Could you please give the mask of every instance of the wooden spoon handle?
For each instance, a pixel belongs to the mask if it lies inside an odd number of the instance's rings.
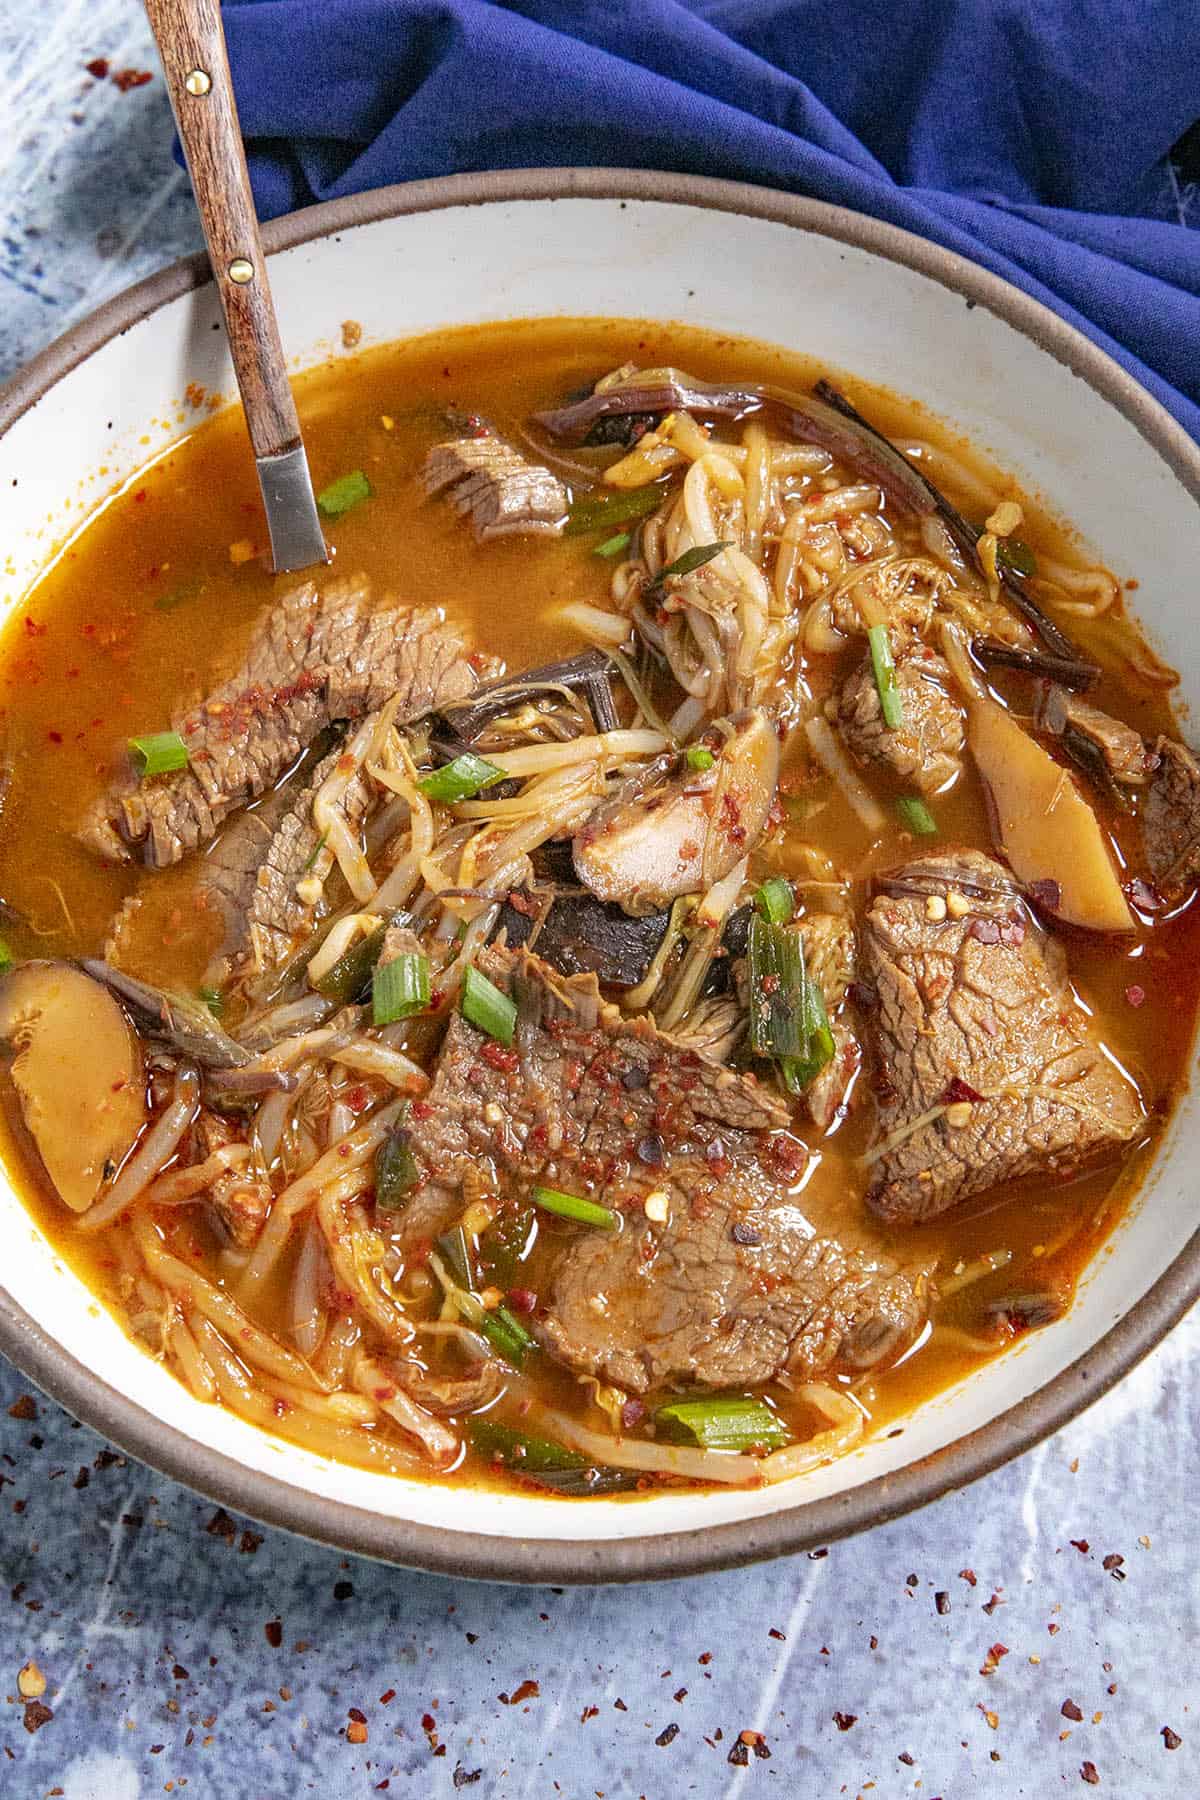
[[[301,444],[299,421],[288,379],[248,175],[217,0],[146,0],[146,9],[157,44],[204,231],[255,458],[280,456]]]

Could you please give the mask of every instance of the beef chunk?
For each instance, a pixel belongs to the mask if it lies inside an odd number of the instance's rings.
[[[836,702],[836,723],[853,754],[864,763],[884,766],[926,795],[943,787],[957,774],[966,736],[961,709],[946,690],[950,672],[943,659],[914,640],[896,654],[896,681],[903,705],[903,723],[894,731],[884,724],[877,687],[870,658],[864,660],[843,685]]]
[[[643,1019],[629,1020],[601,1002],[594,978],[561,979],[529,953],[489,951],[480,960],[488,977],[514,993],[520,1017],[511,1062],[458,1015],[450,1025],[433,1085],[412,1125],[414,1150],[441,1194],[447,1185],[483,1179],[502,1189],[540,1182],[595,1198],[623,1215],[624,1229],[614,1234],[563,1230],[564,1244],[538,1331],[548,1350],[570,1366],[640,1392],[679,1380],[714,1386],[756,1384],[786,1369],[803,1377],[835,1363],[854,1367],[876,1361],[915,1330],[924,1315],[923,1277],[868,1249],[817,1236],[788,1194],[807,1153],[788,1133],[789,1109],[751,1077],[734,1073],[682,1048]],[[667,1222],[647,1217],[646,1199],[665,1195]]]
[[[1143,787],[1158,764],[1158,758],[1135,729],[1099,709],[1061,685],[1049,685],[1039,709],[1037,722],[1042,729],[1060,738],[1067,753],[1114,798],[1124,804],[1122,790]]]
[[[879,997],[871,1023],[882,1078],[896,1098],[882,1108],[881,1129],[890,1148],[876,1163],[868,1203],[879,1216],[891,1222],[918,1222],[938,1216],[963,1198],[1015,1177],[1069,1171],[1091,1158],[1116,1155],[1140,1128],[1144,1116],[1137,1092],[1101,1050],[1094,1024],[1072,994],[1063,947],[1044,933],[1023,908],[1009,872],[981,853],[966,851],[916,860],[885,879],[868,913],[862,938],[863,974]]]
[[[135,853],[153,867],[168,866],[213,837],[229,814],[270,789],[304,750],[334,719],[357,719],[399,693],[398,721],[410,720],[471,692],[479,676],[496,670],[493,659],[469,655],[462,639],[435,608],[373,607],[368,583],[360,579],[301,585],[270,609],[258,626],[240,669],[197,706],[181,712],[171,722],[188,747],[188,768],[139,785],[128,773],[87,813],[79,833],[83,841],[110,860],[128,861]]]
[[[568,495],[563,484],[548,468],[530,461],[490,430],[481,426],[479,434],[437,444],[428,452],[422,473],[426,494],[448,493],[457,511],[471,522],[477,542],[501,536],[534,534],[555,535],[561,533],[567,517]]]
[[[1200,877],[1200,763],[1185,746],[1160,735],[1154,747],[1159,760],[1143,800],[1140,815],[1148,866],[1153,880],[1166,899],[1176,898]]]

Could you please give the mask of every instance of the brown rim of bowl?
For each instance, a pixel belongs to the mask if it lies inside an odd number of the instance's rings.
[[[155,1418],[61,1349],[0,1286],[0,1351],[64,1408],[148,1465],[241,1514],[339,1549],[441,1574],[514,1582],[577,1584],[672,1578],[738,1566],[820,1546],[893,1519],[997,1469],[1062,1427],[1114,1385],[1167,1334],[1200,1295],[1200,1229],[1149,1291],[1083,1356],[1028,1398],[978,1429],[926,1458],[831,1497],[807,1501],[768,1516],[709,1529],[612,1540],[516,1539],[415,1524],[312,1495],[279,1478],[255,1472]],[[267,224],[262,235],[270,254],[384,219],[466,205],[573,197],[664,202],[738,213],[816,233],[910,268],[993,313],[1047,352],[1116,408],[1164,460],[1188,492],[1200,501],[1200,450],[1159,404],[1111,358],[1040,303],[960,256],[889,225],[838,207],[750,185],[661,172],[567,168],[471,174],[390,187],[318,205]],[[205,257],[178,262],[112,299],[41,353],[0,392],[0,435],[87,356],[155,310],[210,280]]]

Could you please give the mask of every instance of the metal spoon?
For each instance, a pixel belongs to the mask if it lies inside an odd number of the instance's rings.
[[[220,13],[216,0],[146,0],[147,14],[156,39],[206,241],[259,478],[276,572],[302,569],[329,560],[274,311],[235,104]]]

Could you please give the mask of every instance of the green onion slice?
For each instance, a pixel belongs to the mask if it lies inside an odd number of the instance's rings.
[[[732,541],[721,541],[705,545],[692,547],[662,569],[647,586],[647,593],[657,590],[661,590],[668,578],[685,576],[704,566],[726,549],[732,547]]]
[[[437,1247],[449,1269],[464,1290],[470,1293],[476,1292],[476,1283],[473,1270],[471,1251],[464,1226],[460,1223],[437,1239]]]
[[[685,751],[687,766],[695,771],[705,771],[713,767],[716,759],[714,753],[705,746],[691,746]]]
[[[471,1419],[467,1429],[472,1446],[490,1460],[512,1469],[536,1472],[550,1470],[580,1469],[587,1466],[587,1458],[551,1440],[525,1433],[485,1416]]]
[[[0,936],[0,973],[7,972],[14,964],[14,956],[11,948],[4,938]]]
[[[597,557],[608,558],[615,557],[628,546],[631,540],[630,533],[626,532],[621,532],[614,535],[595,547],[592,553]]]
[[[448,764],[425,777],[418,783],[420,791],[435,802],[446,804],[454,804],[472,797],[484,789],[506,778],[504,769],[471,752],[464,752]]]
[[[468,966],[463,983],[461,999],[461,1012],[468,1022],[506,1047],[512,1046],[517,1016],[516,1004],[473,966]]]
[[[897,798],[896,809],[905,828],[915,836],[925,836],[936,835],[938,830],[937,823],[925,802],[920,797],[904,795]]]
[[[220,1017],[224,1004],[224,996],[220,988],[203,984],[198,990],[198,997],[215,1017]]]
[[[301,874],[306,874],[315,864],[321,852],[325,847],[329,835],[327,830],[319,839],[302,867]]]
[[[366,992],[372,981],[372,975],[381,952],[387,928],[382,924],[367,936],[353,943],[313,985],[319,993],[342,1004],[354,1003]]]
[[[536,1348],[536,1342],[507,1307],[501,1305],[490,1311],[481,1307],[479,1315],[473,1322],[499,1355],[517,1369],[522,1368],[526,1352]]]
[[[399,955],[386,964],[375,969],[372,985],[373,1023],[378,1026],[405,1019],[425,1010],[429,1006],[431,990],[429,961],[425,955],[413,952]]]
[[[663,484],[653,484],[639,489],[595,491],[581,494],[572,499],[564,532],[566,536],[582,535],[597,529],[620,526],[642,519],[655,511],[666,497],[667,490]]]
[[[531,1196],[535,1204],[547,1212],[574,1222],[605,1229],[613,1229],[618,1223],[616,1212],[584,1198],[550,1188],[537,1186],[533,1188]]]
[[[996,564],[1023,578],[1030,578],[1037,574],[1037,559],[1030,546],[1018,538],[1005,537],[996,539]]]
[[[392,1133],[381,1146],[376,1156],[376,1176],[375,1197],[377,1209],[386,1212],[396,1212],[403,1206],[411,1190],[420,1181],[420,1172],[409,1141],[408,1131],[402,1129]]]
[[[130,750],[134,757],[139,773],[143,778],[186,768],[188,763],[188,751],[183,739],[176,731],[131,737],[128,741]]]
[[[333,481],[317,495],[317,503],[320,509],[327,517],[338,518],[372,496],[373,491],[367,478],[361,470],[353,470]]]
[[[871,627],[867,633],[874,675],[884,722],[889,729],[898,729],[904,722],[903,700],[897,684],[895,666],[886,625],[880,624]]]
[[[771,877],[760,887],[754,897],[754,903],[763,919],[772,924],[786,924],[793,918],[795,910],[795,895],[791,884],[783,877]]]
[[[762,1400],[731,1397],[712,1396],[701,1399],[670,1402],[656,1410],[654,1418],[659,1434],[675,1441],[695,1444],[709,1449],[744,1451],[760,1446],[774,1450],[793,1441],[787,1426]]]
[[[801,931],[765,921],[756,911],[749,922],[750,1044],[756,1054],[777,1060],[786,1087],[793,1093],[800,1093],[831,1060],[835,1048],[820,987],[806,974]]]

